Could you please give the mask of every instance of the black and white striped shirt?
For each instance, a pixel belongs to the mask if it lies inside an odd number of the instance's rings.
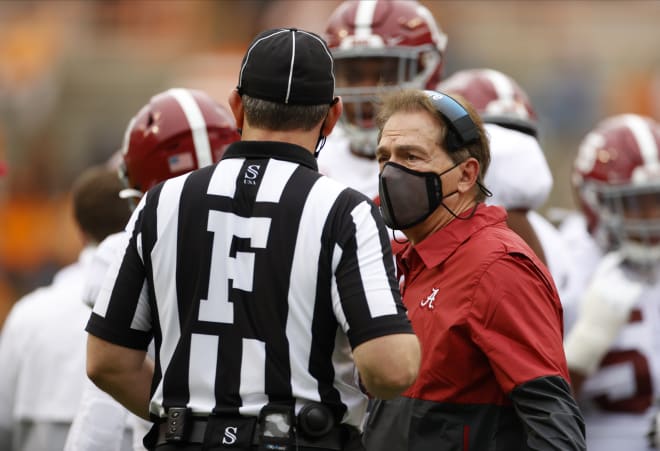
[[[165,181],[144,195],[129,224],[127,238],[105,280],[86,331],[115,344],[145,350],[153,336],[156,346],[156,368],[150,414],[164,418],[166,407],[189,407],[196,413],[236,413],[253,416],[268,402],[296,403],[296,412],[308,400],[325,402],[346,424],[360,425],[367,401],[360,388],[350,349],[367,340],[392,333],[412,333],[396,284],[389,240],[377,207],[360,193],[318,173],[315,158],[305,149],[285,143],[241,142],[231,144],[220,163]]]

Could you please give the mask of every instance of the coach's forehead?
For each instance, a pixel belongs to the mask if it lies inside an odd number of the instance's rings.
[[[437,119],[425,111],[421,110],[412,112],[408,111],[402,111],[395,113],[388,119],[384,125],[379,143],[379,148],[391,151],[401,148],[419,148],[430,152],[439,149],[438,143],[439,127]]]

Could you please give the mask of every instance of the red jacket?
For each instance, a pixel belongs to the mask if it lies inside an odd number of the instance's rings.
[[[413,326],[422,346],[422,361],[418,379],[398,400],[383,403],[372,412],[366,433],[367,448],[372,451],[386,445],[388,450],[421,449],[430,444],[434,450],[501,450],[520,449],[524,434],[509,397],[512,390],[520,384],[545,376],[559,376],[569,381],[568,372],[562,344],[562,309],[554,283],[547,269],[518,235],[506,226],[506,212],[500,207],[480,205],[469,220],[456,219],[415,246],[407,245],[397,256],[403,299]]]
[[[506,214],[502,208],[481,206],[469,221],[457,219],[413,247],[409,245],[399,255],[399,269],[404,278],[401,288],[413,327],[420,340],[423,350],[422,366],[417,381],[404,395],[410,397],[444,402],[510,404],[507,395],[518,384],[543,376],[560,375],[569,380],[563,349],[562,308],[553,280],[547,269],[518,235],[505,226]]]

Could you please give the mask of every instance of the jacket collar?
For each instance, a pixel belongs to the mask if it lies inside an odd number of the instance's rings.
[[[412,262],[413,254],[417,254],[427,268],[435,267],[443,262],[456,251],[456,249],[478,231],[493,224],[505,221],[507,216],[504,208],[497,206],[488,206],[480,204],[471,218],[466,220],[455,219],[447,225],[433,233],[414,246],[409,245],[400,252],[401,259],[405,266],[409,267]]]

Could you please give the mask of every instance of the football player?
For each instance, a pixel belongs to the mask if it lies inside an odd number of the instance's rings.
[[[658,300],[660,296],[660,124],[649,118],[631,114],[609,117],[597,125],[582,141],[574,166],[574,181],[585,214],[587,229],[606,253],[597,266],[581,299],[576,323],[566,336],[565,349],[573,386],[578,396],[587,426],[588,448],[601,451],[648,449],[646,434],[656,413],[659,399],[660,373],[657,357],[660,323]]]
[[[40,287],[20,299],[14,304],[4,325],[0,342],[0,450],[17,450],[61,451],[81,399],[81,390],[85,382],[85,325],[92,311],[82,301],[85,280],[97,245],[110,234],[122,230],[129,217],[129,212],[118,196],[121,185],[113,173],[106,168],[94,166],[86,169],[76,179],[70,193],[73,215],[83,246],[76,262],[59,269],[49,285]]]
[[[375,119],[378,97],[389,90],[407,87],[423,89],[435,87],[442,74],[447,37],[439,27],[428,9],[416,1],[396,0],[346,0],[337,7],[328,20],[324,36],[334,57],[336,86],[335,94],[341,96],[344,104],[344,111],[338,126],[328,138],[323,151],[318,156],[319,171],[375,199],[378,195],[378,165],[375,159],[375,150],[377,142],[377,130]]]

